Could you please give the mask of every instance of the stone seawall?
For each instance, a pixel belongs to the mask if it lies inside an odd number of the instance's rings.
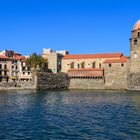
[[[58,74],[51,73],[47,73],[43,72],[45,73],[38,72],[37,74],[36,72],[36,79],[35,84],[36,82],[36,88],[40,90],[47,89],[67,89],[69,86],[69,81],[70,83],[68,75],[63,73],[56,73]]]
[[[129,81],[130,79],[129,85],[129,89],[132,90],[140,90],[140,73],[132,73],[131,72],[130,77]]]
[[[96,78],[98,79],[90,78],[71,78],[70,81],[69,89],[104,89],[104,78]]]
[[[13,81],[9,82],[0,82],[0,90],[5,90],[8,89],[6,90],[11,89],[36,89],[36,87],[35,87],[33,82],[31,81]]]

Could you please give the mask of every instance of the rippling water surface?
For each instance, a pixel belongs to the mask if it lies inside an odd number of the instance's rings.
[[[0,91],[0,140],[140,140],[140,92],[136,92],[96,91],[59,91],[22,91]]]

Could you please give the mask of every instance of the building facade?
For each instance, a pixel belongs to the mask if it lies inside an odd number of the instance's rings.
[[[26,66],[25,61],[24,63],[25,57],[23,56],[19,53],[9,50],[5,50],[0,52],[0,82],[7,82],[21,80],[27,80],[25,81],[31,80],[31,75],[30,68]]]
[[[69,52],[65,50],[57,51],[53,51],[52,49],[48,48],[49,49],[44,48],[43,50],[42,57],[46,59],[47,59],[48,63],[48,69],[50,69],[53,73],[57,73],[61,72],[61,60],[63,56],[69,53]]]
[[[70,87],[75,89],[76,88],[81,87],[79,88],[98,89],[123,89],[140,90],[140,20],[138,20],[134,26],[132,30],[132,35],[130,39],[130,57],[124,56],[123,53],[115,53],[95,54],[75,54],[65,55],[62,59],[62,72],[68,73],[71,78]]]

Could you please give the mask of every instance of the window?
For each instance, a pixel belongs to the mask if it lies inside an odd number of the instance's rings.
[[[137,45],[137,40],[135,38],[134,43],[134,45]]]
[[[30,75],[30,72],[28,72],[28,75]]]
[[[99,63],[99,68],[101,68],[101,63]]]
[[[0,69],[2,69],[2,64],[0,64]]]
[[[83,61],[81,64],[81,68],[85,68],[85,63]]]
[[[70,68],[73,69],[74,67],[74,62],[73,62],[70,64]]]
[[[12,61],[12,64],[14,64],[14,61]]]
[[[7,69],[7,65],[4,65],[4,69]]]
[[[77,68],[80,68],[80,64],[77,64]]]
[[[96,63],[94,61],[92,64],[92,68],[95,68],[96,67]]]
[[[16,69],[18,69],[18,66],[16,66]]]
[[[112,66],[110,62],[109,65],[110,68]]]
[[[0,71],[0,75],[2,75],[2,71]]]
[[[121,66],[124,67],[124,64],[122,62]]]
[[[4,73],[5,77],[7,74],[7,72],[5,70]]]
[[[27,70],[30,71],[30,67],[27,67]]]
[[[25,69],[25,67],[22,67],[22,71],[26,70]]]
[[[12,69],[14,69],[14,66],[12,66]]]
[[[25,72],[23,72],[23,75],[25,75]]]
[[[139,38],[140,36],[140,32],[139,31],[137,35],[138,35]]]

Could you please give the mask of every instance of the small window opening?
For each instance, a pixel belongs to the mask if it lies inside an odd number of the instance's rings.
[[[138,32],[138,37],[140,37],[140,32]]]
[[[80,64],[78,64],[77,67],[80,68]]]
[[[121,66],[124,67],[124,64],[122,62]]]
[[[134,45],[137,45],[137,40],[135,38],[134,43]]]
[[[111,67],[112,66],[110,62],[109,67]]]

